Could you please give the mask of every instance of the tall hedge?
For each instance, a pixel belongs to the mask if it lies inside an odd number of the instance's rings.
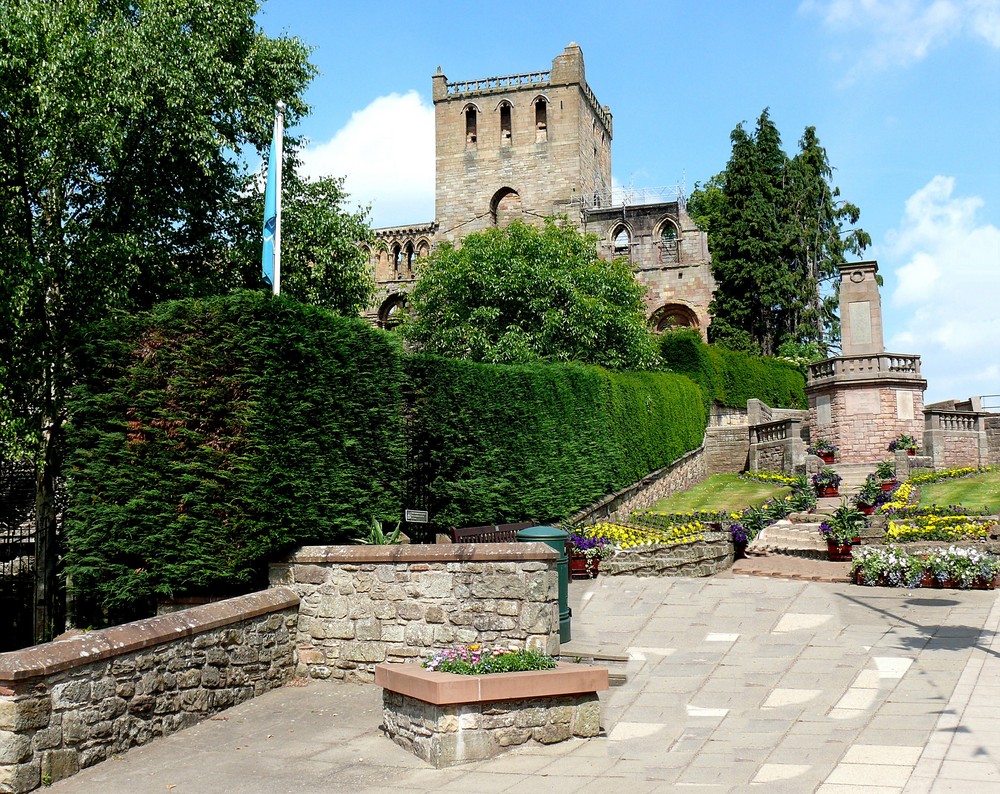
[[[662,373],[612,373],[601,368],[566,364],[499,366],[420,355],[407,361],[411,454],[417,480],[423,479],[428,508],[439,527],[465,526],[522,519],[551,520],[567,516],[601,496],[626,486],[698,446],[702,440],[707,418],[700,390],[686,378]]]
[[[342,542],[370,525],[372,515],[391,519],[401,514],[400,472],[404,460],[401,405],[402,354],[393,338],[358,319],[344,318],[288,300],[254,293],[239,293],[215,299],[167,303],[150,313],[105,324],[84,353],[82,384],[75,394],[70,440],[67,571],[77,592],[103,609],[145,612],[154,598],[209,589],[218,592],[254,582],[266,557],[290,545],[305,542]]]
[[[745,408],[749,399],[756,398],[773,407],[805,409],[808,405],[804,394],[805,378],[800,368],[791,363],[772,358],[753,356],[704,343],[697,331],[677,331],[664,334],[661,339],[661,356],[664,364],[670,371],[687,376],[703,388],[707,399],[730,407]]]

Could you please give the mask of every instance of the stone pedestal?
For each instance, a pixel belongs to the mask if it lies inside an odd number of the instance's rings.
[[[841,463],[872,463],[889,457],[888,445],[901,433],[920,439],[924,431],[923,396],[927,383],[920,375],[920,359],[918,355],[890,353],[884,351],[881,308],[875,261],[841,264],[840,303],[843,354],[809,366],[806,389],[809,402],[809,426],[812,439],[827,438],[838,448]]]

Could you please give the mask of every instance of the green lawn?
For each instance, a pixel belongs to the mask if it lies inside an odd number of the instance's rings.
[[[993,513],[1000,509],[1000,471],[990,471],[960,479],[948,480],[920,487],[920,505],[957,505],[976,510],[986,507]]]
[[[737,474],[717,474],[688,490],[658,501],[652,509],[658,512],[677,513],[702,510],[736,512],[752,505],[758,505],[772,497],[783,497],[791,493],[790,487],[780,486],[742,479]]]

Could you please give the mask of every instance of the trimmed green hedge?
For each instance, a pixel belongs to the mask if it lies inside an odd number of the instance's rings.
[[[565,517],[600,497],[636,481],[702,444],[706,415],[701,391],[689,379],[664,373],[613,373],[597,367],[555,364],[500,366],[420,355],[407,361],[409,380],[410,445],[415,478],[423,483],[429,499],[426,505],[439,528],[514,521],[529,518],[545,522]]]
[[[265,557],[302,542],[343,542],[369,528],[372,516],[396,519],[402,510],[399,475],[404,461],[401,405],[402,355],[394,338],[357,319],[347,319],[290,300],[246,292],[214,299],[163,304],[150,313],[105,324],[85,352],[84,381],[74,396],[70,438],[67,572],[79,597],[122,617],[148,612],[155,597],[204,591],[224,592],[259,584]],[[98,608],[87,617],[100,621]]]
[[[701,386],[708,399],[730,407],[745,408],[749,399],[756,398],[773,407],[805,409],[808,405],[804,394],[805,378],[801,370],[791,363],[771,358],[753,356],[704,343],[697,331],[677,331],[663,334],[661,341],[661,359],[671,371],[687,376]]]

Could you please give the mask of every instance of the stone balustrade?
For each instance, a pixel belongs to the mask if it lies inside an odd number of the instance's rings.
[[[813,385],[828,380],[862,380],[887,376],[907,380],[920,380],[920,357],[915,355],[888,353],[867,355],[835,357],[808,365],[808,385]]]
[[[92,632],[0,655],[0,792],[22,794],[70,775],[134,746],[174,732],[285,683],[295,670],[293,637],[299,599],[289,588],[275,588],[174,613]]]

